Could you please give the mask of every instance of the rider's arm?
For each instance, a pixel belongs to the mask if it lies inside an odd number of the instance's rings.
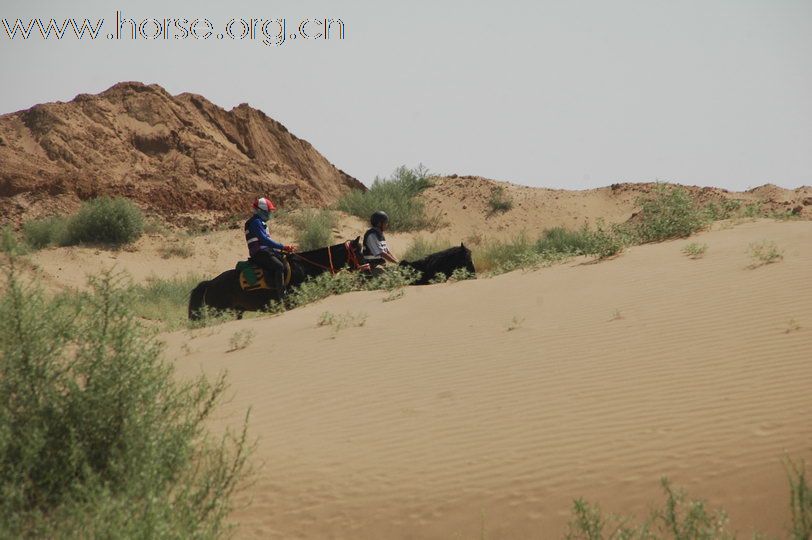
[[[258,219],[253,221],[249,225],[249,230],[259,241],[262,246],[272,247],[273,249],[282,250],[284,245],[275,241],[269,236],[266,229]]]

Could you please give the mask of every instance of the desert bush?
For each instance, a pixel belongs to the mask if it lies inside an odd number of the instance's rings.
[[[333,228],[337,226],[338,222],[337,217],[334,212],[329,210],[315,209],[306,209],[299,212],[289,214],[286,219],[295,229],[295,233],[296,243],[300,250],[306,251],[325,247],[333,244]]]
[[[750,244],[748,249],[751,259],[755,262],[750,266],[754,268],[756,267],[777,262],[783,259],[783,251],[778,247],[776,243],[772,241],[765,240],[760,242]]]
[[[62,217],[53,216],[41,219],[23,222],[22,229],[23,237],[27,245],[34,249],[41,249],[53,245],[61,244],[67,222],[68,221]]]
[[[729,530],[728,519],[724,511],[708,509],[706,503],[700,500],[686,500],[686,495],[680,490],[673,489],[666,478],[660,482],[667,497],[663,508],[655,509],[641,524],[634,524],[631,518],[611,515],[606,517],[597,505],[592,505],[579,498],[574,502],[572,515],[565,538],[572,540],[600,540],[604,539],[645,540],[657,538],[672,538],[676,540],[722,540],[735,538],[735,534]]]
[[[580,230],[576,231],[569,230],[562,227],[557,227],[550,229],[544,231],[536,244],[536,251],[543,252],[573,254],[577,255],[586,254],[590,251],[591,245],[591,241],[588,228],[584,226]]]
[[[502,186],[497,186],[492,189],[491,194],[488,200],[488,205],[491,215],[501,212],[507,212],[513,208],[513,201],[507,194],[505,188]]]
[[[143,231],[144,219],[140,209],[127,199],[119,198],[100,197],[83,203],[78,213],[69,218],[64,236],[61,241],[65,245],[73,245],[83,243],[108,243],[118,245],[129,243],[140,237]]]
[[[54,310],[54,301],[45,299],[41,290],[19,280],[16,257],[11,255],[4,265],[6,286],[0,298],[0,514],[0,537],[62,537],[117,538],[121,537],[214,538],[226,531],[225,519],[231,507],[231,496],[245,469],[248,448],[244,432],[218,440],[208,435],[203,426],[226,389],[223,376],[212,382],[202,377],[180,384],[173,375],[173,364],[162,359],[162,345],[138,324],[131,310],[132,293],[119,285],[120,277],[107,273],[91,281],[91,292],[82,295],[80,302]]]
[[[375,211],[382,210],[390,216],[389,229],[393,231],[405,231],[436,228],[440,221],[438,216],[429,216],[422,201],[418,197],[419,193],[431,185],[428,170],[421,165],[413,170],[401,165],[388,179],[376,178],[367,192],[355,190],[342,197],[338,203],[338,209],[359,217],[366,222]]]
[[[363,287],[368,290],[384,290],[389,292],[400,289],[411,284],[420,279],[420,272],[408,266],[387,265],[378,268],[378,273],[373,278],[363,283]]]
[[[608,226],[601,220],[599,220],[594,230],[589,229],[585,229],[583,234],[586,241],[586,245],[584,254],[590,255],[594,255],[602,259],[613,256],[622,251],[625,247],[637,243],[634,233],[625,226],[619,224],[615,224]]]
[[[641,242],[654,242],[671,238],[686,237],[699,230],[707,223],[706,215],[693,200],[687,190],[681,187],[658,184],[651,195],[640,200],[641,210],[640,215],[641,219],[636,225],[636,232]]]
[[[687,245],[683,248],[682,252],[687,256],[692,259],[697,259],[702,258],[707,250],[707,244],[702,243],[702,244],[694,242]]]
[[[244,329],[235,332],[229,340],[229,345],[230,347],[227,352],[232,352],[243,349],[249,346],[257,333],[253,330],[249,329]]]
[[[500,241],[496,240],[486,241],[472,254],[474,265],[478,272],[488,272],[501,273],[530,265],[539,258],[533,242],[529,240],[525,232],[521,232],[514,239],[507,241]]]
[[[362,278],[361,273],[342,271],[335,274],[325,273],[307,280],[289,294],[287,301],[288,307],[293,308],[303,306],[317,301],[332,295],[342,294],[348,292],[362,289]]]

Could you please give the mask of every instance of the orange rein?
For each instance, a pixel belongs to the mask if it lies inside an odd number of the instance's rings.
[[[289,253],[289,255],[293,255],[306,262],[312,265],[323,269],[329,271],[334,275],[336,272],[333,262],[332,254],[332,250],[329,245],[327,248],[328,251],[329,267],[319,264],[297,253],[293,252]],[[350,247],[350,241],[346,241],[344,245],[347,255],[347,260],[350,261],[354,270],[361,269],[365,265],[361,265],[352,249]]]

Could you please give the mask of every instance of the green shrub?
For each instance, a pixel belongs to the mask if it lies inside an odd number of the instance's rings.
[[[286,218],[296,230],[295,233],[296,243],[300,250],[306,251],[325,247],[333,244],[333,230],[338,224],[337,216],[331,210],[311,209],[305,209],[303,211],[291,214]]]
[[[425,206],[418,196],[421,191],[431,186],[428,170],[421,165],[414,169],[402,166],[395,170],[389,179],[376,178],[368,191],[364,192],[356,190],[345,195],[338,201],[338,209],[358,217],[366,222],[375,211],[382,210],[390,216],[389,229],[393,231],[405,231],[436,228],[439,224],[439,216],[427,216]]]
[[[131,312],[132,294],[118,285],[119,278],[107,273],[91,282],[92,291],[82,295],[77,303],[59,306],[44,298],[42,290],[19,281],[16,256],[10,256],[4,265],[6,286],[0,298],[0,526],[0,537],[167,538],[214,538],[224,532],[232,494],[245,469],[247,448],[244,428],[239,436],[215,440],[203,428],[226,388],[223,376],[212,383],[201,377],[188,382],[176,382],[172,364],[161,357],[161,344],[138,325]]]
[[[129,243],[140,237],[143,231],[144,219],[140,209],[127,199],[119,198],[100,197],[83,203],[78,213],[69,219],[62,243],[66,245],[72,245],[84,243],[108,243],[118,245]]]
[[[22,226],[23,237],[26,243],[33,249],[41,249],[48,246],[61,244],[67,222],[65,218],[53,216],[46,218],[24,222]]]
[[[687,190],[682,187],[657,184],[653,194],[639,201],[641,207],[640,220],[636,225],[636,232],[641,242],[655,242],[671,238],[686,237],[699,230],[707,223],[706,215],[693,200]]]
[[[591,246],[591,239],[588,228],[586,226],[577,231],[572,231],[561,227],[545,230],[536,244],[536,250],[539,252],[545,252],[580,255],[589,253]]]
[[[599,220],[594,230],[585,229],[584,235],[587,242],[584,254],[597,256],[602,259],[613,256],[622,251],[625,247],[637,243],[635,235],[626,227],[622,225],[616,224],[609,226],[605,225],[602,220]]]
[[[506,193],[504,186],[499,186],[492,189],[490,197],[488,201],[488,205],[490,209],[490,214],[495,214],[501,212],[507,212],[513,208],[513,201]]]
[[[489,272],[501,273],[509,271],[525,266],[529,266],[539,257],[534,243],[528,239],[525,232],[522,232],[511,241],[502,241],[494,240],[485,242],[472,254],[475,268],[480,272]]]

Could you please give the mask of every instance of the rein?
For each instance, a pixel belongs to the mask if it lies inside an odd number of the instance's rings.
[[[327,246],[327,251],[329,263],[329,267],[315,262],[297,253],[289,253],[288,256],[294,256],[313,266],[317,267],[330,272],[334,275],[337,272],[333,263],[332,250],[332,246]],[[345,241],[344,245],[347,260],[351,263],[351,267],[353,270],[357,270],[365,266],[360,264],[356,255],[350,246],[351,241]]]

